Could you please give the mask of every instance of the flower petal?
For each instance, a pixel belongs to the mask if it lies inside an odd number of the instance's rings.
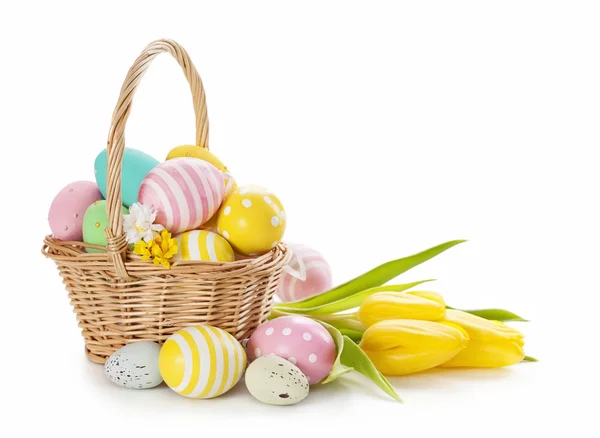
[[[504,340],[486,341],[470,340],[466,348],[453,358],[441,366],[444,367],[501,367],[513,365],[523,360],[525,354],[521,346],[515,342]]]
[[[505,324],[485,319],[462,311],[449,309],[446,312],[445,320],[463,327],[468,333],[471,339],[483,341],[506,340],[522,344],[524,336],[521,332]]]

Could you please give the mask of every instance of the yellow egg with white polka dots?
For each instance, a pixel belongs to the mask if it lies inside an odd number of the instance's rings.
[[[243,374],[246,366],[246,354],[242,346],[233,336],[221,329],[210,326],[205,325],[190,327],[177,331],[165,342],[160,351],[159,358],[159,371],[166,384],[177,393],[186,397],[200,399],[207,399],[216,397],[223,394],[229,390],[239,381]]]
[[[274,194],[259,186],[245,186],[237,189],[224,201],[218,213],[217,220],[218,233],[225,238],[239,254],[252,256],[262,254],[272,249],[281,241],[286,227],[286,216],[282,204]]]
[[[181,260],[185,261],[190,260],[198,260],[220,262],[230,262],[235,260],[234,252],[230,244],[221,236],[213,232],[206,230],[192,230],[175,236],[178,243],[178,251],[173,260]]]
[[[275,194],[264,187],[263,186],[251,184],[252,185],[247,185],[239,189],[242,194],[249,193],[257,194],[265,196],[268,196],[270,200],[280,208],[280,210],[284,211],[283,205],[279,199]]]

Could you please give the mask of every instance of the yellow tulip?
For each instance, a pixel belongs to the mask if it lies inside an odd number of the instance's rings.
[[[374,324],[365,331],[360,344],[361,349],[365,352],[380,372],[385,375],[392,376],[404,375],[430,369],[448,361],[466,347],[469,338],[467,332],[460,327],[452,323],[415,320],[386,320]]]
[[[470,339],[466,348],[453,358],[441,366],[446,367],[502,367],[515,364],[523,360],[524,356],[523,345],[523,334],[517,330],[501,322],[488,320],[468,313],[456,310],[447,310],[445,321],[462,327],[469,335]]]
[[[422,291],[411,291],[409,292],[384,292],[376,293],[366,298],[361,305],[358,314],[360,321],[367,327],[381,321],[392,319],[410,319],[434,321],[444,319],[446,306],[443,298],[438,294],[434,292]]]

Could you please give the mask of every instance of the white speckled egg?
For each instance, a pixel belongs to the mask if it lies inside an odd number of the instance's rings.
[[[253,397],[262,402],[267,404],[278,405],[293,405],[303,400],[309,394],[309,384],[307,379],[300,369],[290,362],[284,359],[274,355],[267,355],[259,358],[250,364],[246,371],[245,377],[245,381],[247,388]]]
[[[154,387],[162,383],[163,380],[159,372],[158,361],[160,350],[160,346],[154,342],[148,341],[143,341],[129,344],[114,352],[107,360],[104,368],[106,376],[112,380],[117,385],[133,389],[145,389]]]

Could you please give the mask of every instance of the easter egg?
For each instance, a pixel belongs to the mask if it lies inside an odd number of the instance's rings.
[[[234,178],[228,173],[223,173],[225,188],[225,199],[233,192],[238,188]],[[200,226],[200,228],[214,232],[218,232],[217,227],[217,221],[219,210],[224,207],[222,202],[220,209],[211,216],[211,218]]]
[[[106,241],[105,228],[109,226],[109,221],[106,209],[106,201],[104,200],[95,202],[86,209],[83,219],[83,242],[96,245],[106,246],[107,242]],[[86,248],[86,252],[105,252],[102,250],[91,248]],[[122,207],[122,215],[130,213],[126,207]]]
[[[178,241],[178,252],[174,257],[175,260],[199,260],[221,262],[230,262],[235,260],[234,252],[230,245],[224,238],[217,234],[206,230],[193,230],[175,236]]]
[[[67,241],[82,241],[83,237],[83,218],[87,208],[95,202],[103,199],[97,184],[90,181],[78,181],[67,185],[56,195],[49,209],[48,219],[51,230],[55,238]]]
[[[286,316],[271,320],[261,325],[251,336],[246,347],[249,361],[252,361],[265,355],[273,354],[289,361],[298,367],[307,378],[310,384],[318,383],[329,375],[333,367],[337,353],[334,341],[329,332],[320,324],[309,318],[301,316]]]
[[[309,394],[309,384],[306,377],[297,366],[286,360],[274,355],[266,355],[255,360],[249,365],[245,375],[245,383],[248,390],[252,396],[263,403],[275,405],[293,405],[303,400]]]
[[[268,203],[273,203],[282,211],[284,211],[283,205],[279,199],[275,194],[264,187],[259,185],[252,184],[246,185],[242,187],[238,188],[241,195],[248,194],[256,194],[261,195],[268,198],[264,200]]]
[[[223,173],[225,188],[225,197],[229,196],[232,192],[238,188],[238,186],[234,178],[230,173],[224,172]]]
[[[222,173],[210,163],[196,158],[175,158],[160,164],[150,171],[141,184],[138,198],[139,202],[157,209],[156,222],[162,225],[173,233],[183,232],[197,228],[204,223],[217,211],[223,200],[225,193],[224,179]]]
[[[288,265],[285,267],[278,285],[277,294],[280,299],[284,302],[288,302],[301,300],[328,290],[332,288],[332,276],[330,266],[320,253],[308,246],[297,244],[288,244],[288,248],[292,251],[292,257]]]
[[[145,389],[157,386],[163,381],[159,371],[158,364],[159,353],[161,348],[158,344],[150,341],[142,341],[133,343],[126,345],[115,352],[109,357],[104,366],[105,375],[116,384],[127,388],[138,389]]]
[[[247,187],[240,187],[230,195],[226,199],[218,213],[217,222],[217,227],[220,235],[227,239],[234,249],[240,254],[253,256],[265,253],[277,245],[282,239],[286,226],[286,215],[278,199],[272,193]]]
[[[211,152],[207,149],[203,147],[195,145],[184,145],[173,148],[167,155],[166,160],[170,160],[176,158],[197,158],[208,162],[214,166],[219,170],[224,172],[228,172],[226,166]]]
[[[218,233],[217,226],[218,210],[210,219],[199,227],[199,228],[203,230],[207,230],[213,232]]]
[[[128,207],[137,202],[138,202],[138,193],[143,179],[150,171],[160,163],[157,160],[145,153],[135,149],[125,148],[123,153],[121,180],[122,204]],[[105,148],[96,158],[94,165],[94,171],[97,184],[104,198],[106,198],[107,188],[107,157]]]
[[[232,388],[241,378],[246,366],[246,355],[242,346],[233,336],[221,329],[209,326],[193,326],[178,331],[168,338],[161,349],[159,357],[159,366],[160,372],[166,384],[180,395],[191,398],[213,398],[223,394]]]

